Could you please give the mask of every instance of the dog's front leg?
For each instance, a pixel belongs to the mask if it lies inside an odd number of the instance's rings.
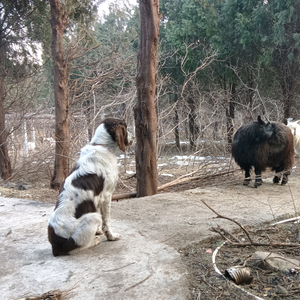
[[[102,218],[102,230],[106,236],[109,241],[115,241],[120,239],[120,235],[116,233],[112,233],[111,229],[110,228],[110,214],[111,200],[112,194],[108,193],[110,194],[106,194],[100,203],[100,207]]]
[[[95,202],[97,207],[97,211],[99,214],[100,215],[101,215],[100,206],[100,198],[96,199],[99,201]],[[103,234],[102,227],[101,225],[97,228],[96,235],[101,235]]]

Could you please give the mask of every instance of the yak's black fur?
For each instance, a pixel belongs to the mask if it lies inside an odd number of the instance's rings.
[[[283,172],[282,184],[286,184],[288,180],[288,177],[294,164],[294,153],[293,136],[291,130],[284,124],[276,122],[266,122],[262,121],[260,116],[258,116],[258,121],[241,126],[234,135],[234,140],[232,146],[232,154],[236,162],[245,172],[244,186],[250,183],[250,171],[252,167],[254,167],[256,176],[255,185],[256,187],[262,183],[261,176],[261,172],[266,170],[268,167],[277,173]],[[274,183],[278,183],[281,178],[276,174],[273,180]]]

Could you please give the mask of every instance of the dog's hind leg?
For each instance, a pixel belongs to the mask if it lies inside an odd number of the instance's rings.
[[[102,230],[106,236],[109,241],[115,241],[120,239],[120,235],[111,231],[110,224],[110,216],[111,198],[112,194],[107,194],[104,200],[100,202],[100,208],[102,219]]]
[[[48,227],[48,238],[52,246],[52,252],[54,256],[65,255],[66,255],[71,251],[79,247],[76,243],[72,237],[68,238],[64,238],[56,234],[54,229],[50,224]]]
[[[78,251],[98,245],[100,243],[101,239],[99,236],[95,236],[97,230],[101,224],[101,216],[97,213],[89,213],[81,216],[78,220],[78,224],[77,224],[75,232],[72,234],[72,238],[76,243],[76,244],[80,247],[70,252],[73,253],[78,252]]]

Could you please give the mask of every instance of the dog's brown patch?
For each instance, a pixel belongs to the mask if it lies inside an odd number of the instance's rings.
[[[52,246],[52,250],[53,256],[65,255],[69,253],[68,252],[75,249],[79,247],[76,243],[73,238],[66,239],[57,235],[56,234],[52,226],[49,225],[48,228],[48,239]]]
[[[59,194],[60,194],[65,190],[64,188],[65,180],[64,180],[61,185],[59,190]],[[68,176],[74,172],[75,171],[79,169],[79,167],[76,163],[75,165]],[[56,210],[60,203],[60,199],[59,197],[56,203],[55,209],[53,210]]]
[[[103,188],[104,181],[103,177],[98,176],[95,174],[89,174],[82,176],[78,176],[77,178],[72,181],[72,185],[77,188],[82,189],[86,191],[88,190],[92,190],[93,191],[95,196],[97,196],[102,192]]]
[[[89,213],[91,213],[96,212],[96,208],[94,202],[91,200],[85,200],[76,207],[75,218],[79,218],[83,215]]]

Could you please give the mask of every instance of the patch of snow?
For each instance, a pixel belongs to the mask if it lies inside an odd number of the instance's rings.
[[[169,159],[172,160],[176,160],[174,159],[181,160],[196,161],[203,161],[207,159],[207,157],[193,156],[188,156],[184,155],[186,156],[175,156]]]
[[[159,167],[165,166],[169,165],[167,163],[164,163],[156,165]]]
[[[126,170],[126,174],[127,174],[131,175],[137,173],[133,171]]]
[[[185,162],[177,161],[174,163],[180,166],[185,166],[189,165],[189,162]]]
[[[122,154],[120,154],[118,158],[119,159],[131,158],[129,156]]]
[[[164,144],[169,145],[174,145],[177,143],[174,141],[170,142],[167,142]],[[180,144],[185,144],[183,145],[187,144],[190,144],[190,142],[186,141],[180,141]]]

